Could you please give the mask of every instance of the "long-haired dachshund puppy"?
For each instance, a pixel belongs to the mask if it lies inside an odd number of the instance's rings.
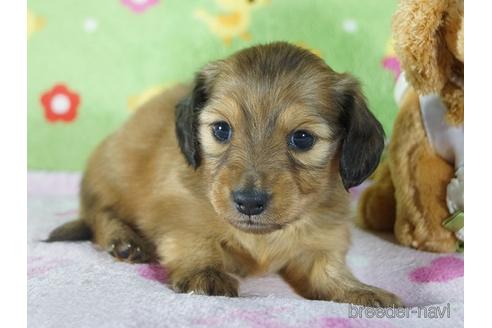
[[[347,189],[361,183],[377,166],[383,147],[384,133],[380,124],[368,109],[358,83],[352,76],[335,72],[318,57],[306,50],[284,43],[274,43],[245,49],[226,59],[210,63],[197,74],[193,86],[179,86],[162,94],[139,109],[123,127],[102,142],[90,159],[81,185],[80,219],[63,225],[52,232],[48,241],[89,239],[118,258],[133,262],[157,260],[169,270],[169,285],[177,292],[232,296],[238,296],[238,281],[233,275],[243,276],[277,272],[301,295],[307,298],[374,306],[400,305],[399,299],[391,293],[359,282],[346,266],[345,258],[350,242],[349,219],[351,215]]]

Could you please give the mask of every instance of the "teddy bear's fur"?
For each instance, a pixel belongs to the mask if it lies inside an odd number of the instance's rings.
[[[374,175],[374,183],[362,194],[359,205],[359,217],[362,225],[375,230],[393,230],[398,241],[402,244],[422,250],[438,252],[450,252],[456,249],[456,237],[442,226],[442,222],[450,215],[446,205],[446,188],[449,181],[453,178],[454,168],[435,153],[427,138],[420,111],[419,95],[438,93],[447,108],[446,119],[448,124],[455,125],[463,124],[464,118],[464,49],[463,0],[402,0],[393,18],[393,35],[396,51],[410,86],[400,102],[400,109],[394,125],[393,133],[388,148],[388,154]]]

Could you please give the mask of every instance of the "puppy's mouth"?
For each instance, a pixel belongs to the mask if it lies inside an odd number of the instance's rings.
[[[282,225],[278,224],[265,223],[261,223],[256,220],[254,216],[245,218],[228,220],[236,228],[244,232],[252,233],[257,234],[266,234],[282,228]]]

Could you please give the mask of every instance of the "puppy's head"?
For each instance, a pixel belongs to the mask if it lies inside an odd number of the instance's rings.
[[[211,63],[198,73],[192,93],[177,105],[176,131],[180,147],[190,165],[203,171],[209,187],[209,198],[217,213],[239,229],[250,232],[265,233],[278,229],[298,219],[304,211],[327,200],[332,193],[360,184],[377,167],[384,143],[384,133],[380,124],[368,110],[357,81],[349,75],[336,73],[318,57],[303,49],[284,43],[275,43],[246,49],[222,61]]]

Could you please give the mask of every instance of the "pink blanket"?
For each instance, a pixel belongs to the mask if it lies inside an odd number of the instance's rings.
[[[89,242],[45,244],[39,241],[48,236],[50,229],[77,216],[77,192],[80,175],[74,174],[31,172],[28,177],[28,327],[266,327],[270,328],[291,327],[333,327],[338,328],[361,327],[463,327],[463,289],[464,259],[462,254],[436,254],[417,251],[396,245],[391,235],[377,235],[353,228],[353,245],[348,255],[347,260],[355,275],[363,282],[381,287],[398,294],[408,307],[403,310],[388,309],[384,310],[363,309],[346,304],[305,300],[295,294],[280,278],[273,276],[248,279],[241,283],[239,299],[173,293],[166,285],[166,270],[158,265],[133,265],[114,261],[108,254],[97,251]]]

